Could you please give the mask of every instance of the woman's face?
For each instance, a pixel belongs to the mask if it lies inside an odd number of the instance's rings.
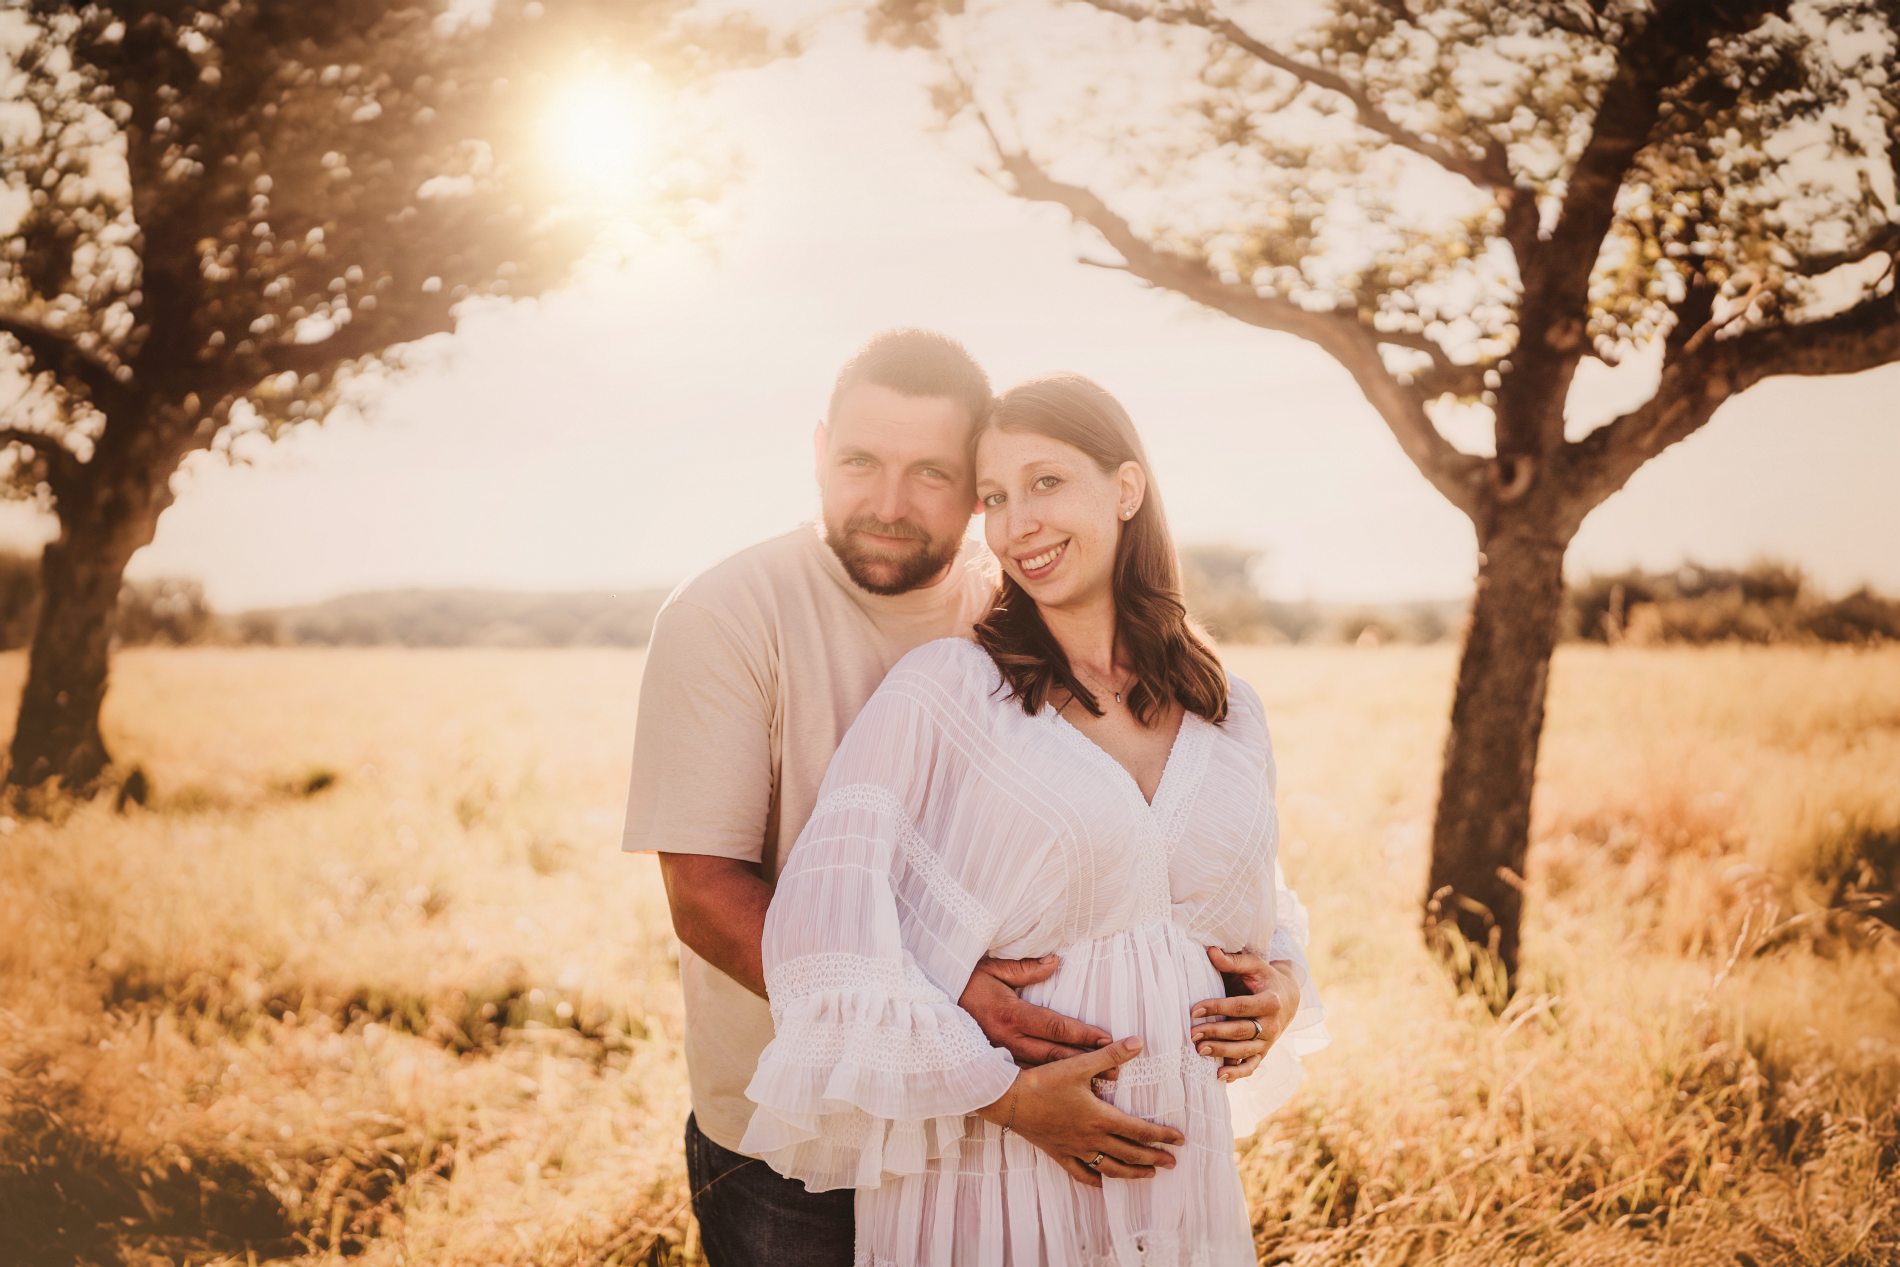
[[[976,453],[977,494],[985,520],[986,541],[1006,572],[1042,607],[1082,606],[1112,593],[1112,575],[1125,512],[1138,506],[1145,486],[1139,464],[1125,461],[1117,471],[1104,473],[1085,452],[1064,442],[1032,432],[1015,432],[991,428],[980,436]]]

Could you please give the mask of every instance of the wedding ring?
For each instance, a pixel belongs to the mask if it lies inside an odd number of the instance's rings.
[[[1094,1158],[1083,1162],[1086,1167],[1092,1170],[1097,1168],[1105,1158],[1105,1152],[1098,1151]]]
[[[1253,1038],[1258,1039],[1262,1037],[1263,1033],[1263,1029],[1258,1018],[1251,1018],[1255,1031]]]

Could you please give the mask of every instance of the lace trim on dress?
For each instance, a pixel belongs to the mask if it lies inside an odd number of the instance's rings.
[[[837,991],[863,991],[902,1001],[940,1001],[943,995],[913,963],[864,956],[848,952],[823,952],[803,955],[774,966],[767,971],[767,990],[775,1016],[788,1003],[807,995]]]
[[[995,1051],[973,1027],[944,1025],[925,1032],[880,1026],[873,1022],[853,1026],[841,1025],[835,1017],[787,1019],[775,1032],[786,1043],[785,1063],[805,1068],[826,1068],[848,1062],[855,1068],[888,1074],[915,1075],[964,1068]]]
[[[1172,904],[1168,863],[1174,840],[1181,834],[1208,762],[1214,726],[1192,711],[1182,716],[1152,802],[1145,800],[1134,777],[1109,753],[1053,708],[1045,709],[1055,733],[1084,759],[1094,764],[1119,785],[1133,805],[1141,807],[1135,831],[1140,841],[1134,857],[1136,906],[1140,919],[1164,918]]]
[[[1135,890],[1138,896],[1138,909],[1145,921],[1158,921],[1166,918],[1171,903],[1170,880],[1165,853],[1145,841],[1135,854]]]
[[[945,995],[911,959],[901,963],[841,951],[803,955],[769,969],[767,983],[777,1040],[772,1051],[776,1059],[805,1068],[842,1064],[848,1055],[852,1065],[885,1073],[926,1073],[958,1068],[977,1060],[993,1050],[974,1025],[939,1024],[919,1032],[910,1005],[950,1005]],[[832,996],[835,1001],[814,1016],[808,1002],[819,996]]]
[[[1158,831],[1165,852],[1171,856],[1183,834],[1185,825],[1196,799],[1191,793],[1203,781],[1212,750],[1211,737],[1213,725],[1197,714],[1190,713],[1183,718],[1183,727],[1192,726],[1195,734],[1178,736],[1177,745],[1179,750],[1172,754],[1171,761],[1178,761],[1182,767],[1178,772],[1170,768],[1169,775],[1179,774],[1157,789],[1156,809],[1160,816]]]
[[[1213,1057],[1202,1057],[1192,1046],[1183,1046],[1173,1054],[1144,1054],[1132,1058],[1120,1066],[1115,1079],[1094,1079],[1092,1084],[1098,1092],[1112,1089],[1118,1084],[1128,1087],[1151,1086],[1182,1079],[1219,1084],[1218,1071],[1221,1063]]]
[[[917,831],[900,799],[889,790],[872,784],[853,784],[834,789],[819,802],[810,819],[815,821],[828,812],[843,809],[862,809],[881,814],[896,825],[899,845],[903,851],[906,865],[921,879],[933,899],[951,913],[959,924],[983,940],[994,933],[998,920],[948,872],[941,859]]]

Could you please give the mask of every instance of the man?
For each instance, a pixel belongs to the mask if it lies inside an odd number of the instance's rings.
[[[656,621],[641,689],[624,850],[658,852],[681,956],[692,1111],[686,1126],[688,1177],[706,1256],[712,1267],[850,1263],[853,1237],[851,1191],[814,1193],[736,1151],[753,1109],[743,1094],[772,1031],[761,962],[761,938],[773,881],[812,810],[823,774],[843,734],[890,667],[910,649],[941,636],[966,635],[991,598],[995,578],[981,547],[964,539],[976,503],[968,440],[992,399],[987,377],[959,344],[931,332],[897,329],[876,336],[842,369],[814,438],[821,520],[741,552],[685,584],[671,596]],[[1055,971],[1049,963],[983,961],[959,1000],[991,1040],[1027,1064],[1088,1052],[1112,1040],[1104,1031],[1022,1001],[1014,991]],[[1293,978],[1247,955],[1231,1014],[1258,1016],[1270,1036],[1292,1016]],[[1145,1142],[1178,1143],[1177,1133],[1120,1113],[1104,1102],[1099,1108],[1106,1128]]]

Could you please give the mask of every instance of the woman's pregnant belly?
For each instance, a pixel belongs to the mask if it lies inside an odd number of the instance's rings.
[[[1187,1086],[1204,1082],[1224,1101],[1223,1086],[1215,1077],[1221,1061],[1194,1052],[1190,1036],[1190,1010],[1195,1003],[1225,995],[1224,983],[1200,943],[1187,935],[1172,919],[1162,918],[1056,950],[1061,964],[1048,980],[1025,987],[1020,994],[1027,1001],[1102,1028],[1115,1040],[1139,1035],[1144,1045],[1141,1054],[1120,1067],[1113,1084],[1098,1082],[1096,1088],[1125,1112],[1185,1129],[1177,1117],[1187,1110]]]

